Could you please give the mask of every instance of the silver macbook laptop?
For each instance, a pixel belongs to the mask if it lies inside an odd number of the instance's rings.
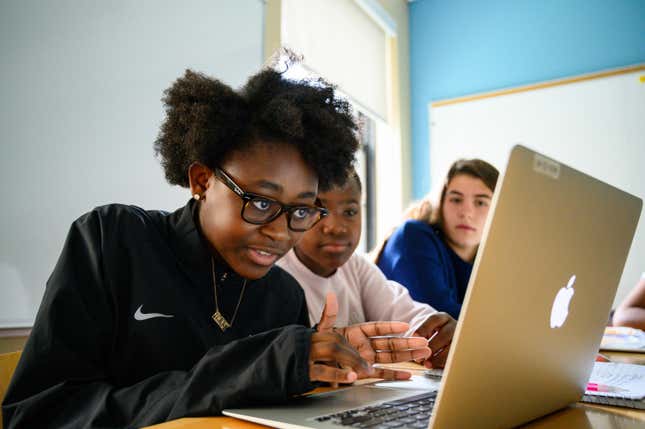
[[[419,428],[432,427],[462,428],[513,427],[552,412],[580,399],[589,377],[641,211],[642,200],[522,146],[515,146],[512,151],[504,176],[498,183],[440,388],[413,381],[406,388],[399,383],[375,383],[300,398],[286,405],[224,410],[225,415],[282,428],[401,427]]]

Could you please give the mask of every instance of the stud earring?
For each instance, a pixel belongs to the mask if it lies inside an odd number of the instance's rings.
[[[200,194],[196,193],[193,196],[194,199],[198,201],[202,198],[201,197]]]

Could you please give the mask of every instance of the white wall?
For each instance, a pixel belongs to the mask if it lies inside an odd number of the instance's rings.
[[[482,158],[492,163],[501,170],[505,167],[511,146],[520,143],[641,198],[645,199],[645,177],[643,170],[645,159],[645,84],[640,80],[645,74],[645,65],[636,71],[542,88],[444,105],[440,102],[430,108],[431,158],[432,183],[440,186],[451,163],[458,158]],[[641,217],[614,304],[614,308],[636,284],[645,268],[645,225]]]
[[[44,290],[46,280],[54,266],[71,222],[95,206],[113,202],[137,204],[145,208],[171,210],[184,204],[189,196],[188,191],[166,184],[159,164],[153,154],[153,144],[163,117],[161,99],[163,90],[187,68],[205,72],[237,87],[262,64],[263,1],[259,0],[191,0],[186,2],[146,0],[72,1],[7,0],[0,3],[0,51],[2,58],[0,69],[0,187],[2,206],[0,258],[0,326],[26,326],[31,324]]]

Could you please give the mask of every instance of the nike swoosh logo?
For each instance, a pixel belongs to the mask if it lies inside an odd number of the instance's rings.
[[[143,306],[141,305],[136,311],[134,315],[135,320],[140,321],[146,320],[149,319],[162,317],[163,318],[171,318],[175,316],[173,315],[169,315],[158,313],[144,313],[141,311]]]

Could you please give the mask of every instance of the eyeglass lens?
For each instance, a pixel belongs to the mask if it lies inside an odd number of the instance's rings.
[[[255,197],[246,202],[243,213],[244,220],[254,223],[262,223],[272,221],[281,211],[282,207],[280,203],[259,197]],[[304,230],[308,229],[316,223],[320,216],[320,211],[314,208],[304,206],[300,207],[293,207],[289,209],[288,214],[289,227],[294,230]]]

